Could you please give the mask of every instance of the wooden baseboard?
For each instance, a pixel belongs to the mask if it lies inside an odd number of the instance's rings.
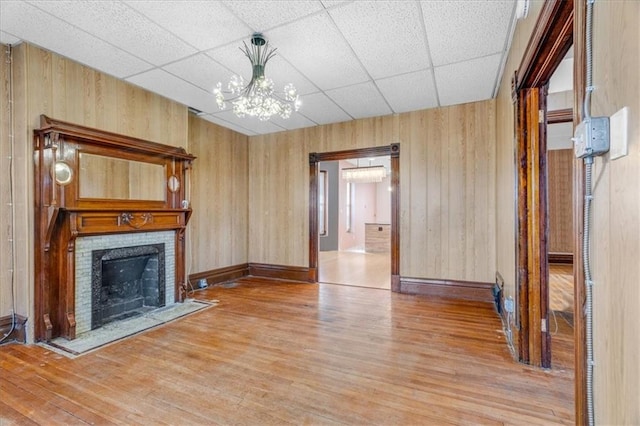
[[[484,301],[492,303],[494,302],[492,291],[493,283],[463,281],[419,278],[404,277],[400,277],[400,293],[444,297],[458,299],[477,301]]]
[[[15,342],[26,343],[26,329],[25,325],[28,319],[19,315],[16,315],[16,321],[14,329],[12,331],[13,319],[12,314],[4,317],[0,318],[0,339],[8,333],[10,333],[4,341],[3,343],[11,342]]]
[[[548,253],[548,263],[567,264],[573,264],[573,254],[571,253]]]
[[[310,282],[310,272],[308,267],[289,266],[257,263],[249,263],[249,275],[259,277],[268,278],[272,278],[295,281],[306,282]]]
[[[201,279],[206,279],[208,285],[213,285],[230,281],[249,275],[249,263],[244,263],[202,272],[192,274],[188,276],[189,281],[196,290],[197,288],[197,282]]]

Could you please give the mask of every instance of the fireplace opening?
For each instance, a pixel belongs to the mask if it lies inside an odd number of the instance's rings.
[[[165,305],[164,243],[149,245],[92,251],[92,304],[91,329],[98,328],[108,323],[136,316]]]

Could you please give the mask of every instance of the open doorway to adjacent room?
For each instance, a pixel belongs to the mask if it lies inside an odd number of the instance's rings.
[[[322,282],[374,288],[390,289],[391,281],[391,189],[390,156],[383,156],[318,162],[318,193],[319,281]]]

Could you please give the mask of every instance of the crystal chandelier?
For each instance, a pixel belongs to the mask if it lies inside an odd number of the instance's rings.
[[[247,85],[242,76],[234,75],[228,84],[226,91],[222,90],[222,85],[219,81],[214,91],[218,107],[223,110],[227,108],[227,102],[231,103],[233,112],[239,117],[250,116],[255,116],[262,121],[269,120],[272,115],[277,115],[284,119],[289,118],[292,112],[299,109],[301,102],[293,84],[287,84],[284,88],[284,92],[274,92],[274,84],[272,80],[264,75],[265,66],[270,59],[275,56],[276,48],[271,48],[261,33],[253,33],[250,46],[243,42],[245,48],[239,48],[250,60],[252,67],[252,77]],[[225,100],[225,94],[231,96]]]
[[[342,179],[348,182],[359,183],[376,183],[381,182],[387,175],[385,167],[381,165],[377,166],[373,166],[349,168],[342,169]]]

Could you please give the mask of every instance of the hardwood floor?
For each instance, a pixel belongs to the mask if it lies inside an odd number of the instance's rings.
[[[373,253],[342,251],[321,251],[319,255],[319,282],[335,284],[342,284],[354,286],[385,289],[390,289],[390,282],[391,266],[390,253]]]
[[[551,310],[556,311],[569,312],[573,312],[573,295],[574,291],[573,274],[573,266],[564,264],[549,264],[550,297],[549,301]]]
[[[219,305],[71,360],[39,346],[10,345],[0,347],[0,424],[250,424],[379,424],[383,425],[480,424],[573,424],[573,383],[570,371],[541,371],[513,361],[504,341],[500,321],[491,304],[397,294],[382,290],[325,284],[301,284],[246,278],[232,285],[216,286],[195,293],[198,299],[219,300]]]

